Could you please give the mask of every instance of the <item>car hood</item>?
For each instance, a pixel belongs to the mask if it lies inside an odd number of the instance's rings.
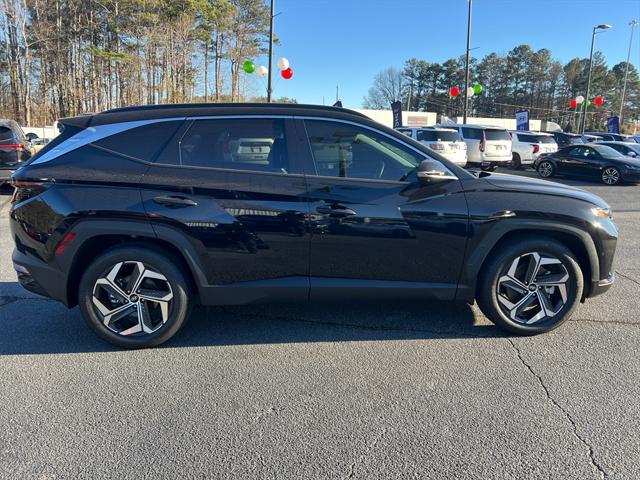
[[[507,190],[517,192],[535,193],[539,194],[573,198],[588,202],[598,207],[605,208],[609,206],[601,197],[581,189],[544,180],[506,174],[499,174],[493,173],[483,179],[495,187]]]

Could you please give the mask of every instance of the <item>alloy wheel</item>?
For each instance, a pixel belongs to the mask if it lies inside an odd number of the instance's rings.
[[[620,178],[620,173],[616,168],[610,167],[605,169],[602,173],[602,179],[605,184],[612,185],[617,184]]]
[[[541,176],[546,178],[551,176],[553,172],[553,167],[550,162],[546,161],[540,164],[538,168],[538,171]]]
[[[150,334],[156,332],[168,321],[171,310],[173,295],[170,283],[163,274],[139,261],[124,261],[116,264],[109,268],[94,284],[92,302],[105,327],[117,334],[122,336]]]
[[[521,324],[530,325],[542,322],[554,317],[561,311],[568,299],[568,284],[570,277],[568,272],[561,260],[553,256],[536,252],[532,252],[521,255],[514,259],[507,270],[498,280],[496,288],[497,299],[501,309],[512,320]]]

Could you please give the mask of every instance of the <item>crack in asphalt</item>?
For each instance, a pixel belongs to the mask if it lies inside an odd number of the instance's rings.
[[[0,307],[6,306],[19,301],[32,300],[50,302],[55,302],[55,300],[49,298],[31,297],[4,296],[0,296]]]
[[[640,326],[640,323],[634,322],[629,322],[613,320],[604,320],[584,319],[572,318],[566,321],[569,322],[586,322],[590,323],[609,324],[619,325],[634,326]]]
[[[621,272],[617,271],[615,271],[616,274],[628,280],[629,280],[639,286],[640,286],[640,282],[629,276]]]
[[[348,468],[347,474],[341,478],[344,480],[354,478],[356,474],[356,466],[364,464],[365,460],[376,446],[379,441],[383,438],[387,431],[387,427],[383,427],[382,431],[376,436],[370,444],[368,444],[364,452],[359,456],[357,460],[351,463]]]
[[[552,397],[548,388],[542,379],[542,377],[535,372],[532,367],[523,357],[520,350],[511,338],[506,338],[514,350],[519,360],[535,378],[544,391],[549,402],[563,414],[571,424],[574,436],[588,449],[588,457],[591,465],[599,476],[600,479],[605,479],[608,475],[604,469],[595,458],[595,453],[593,448],[578,432],[577,424],[568,411],[563,407]]]

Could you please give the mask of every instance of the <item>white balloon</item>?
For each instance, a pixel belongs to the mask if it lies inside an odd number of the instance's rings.
[[[583,103],[585,99],[584,98],[582,95],[580,95],[576,97],[576,100],[575,98],[577,104],[579,104]]]
[[[289,62],[287,58],[286,58],[283,57],[278,60],[277,65],[279,70],[286,70],[290,66]]]
[[[470,97],[474,96],[474,92],[475,94],[473,87],[468,87],[467,92],[467,96]]]
[[[268,72],[268,68],[262,65],[256,69],[257,74],[259,77],[263,77],[267,76]]]

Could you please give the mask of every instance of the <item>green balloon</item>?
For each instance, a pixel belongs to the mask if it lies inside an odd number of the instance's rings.
[[[589,107],[591,106],[591,101],[589,100],[588,99],[586,103],[588,108]]]
[[[483,91],[483,86],[480,84],[477,83],[473,85],[473,88],[474,94],[478,95],[479,94]]]
[[[256,66],[253,61],[249,60],[248,60],[244,62],[243,66],[243,70],[248,74],[250,74],[254,72],[256,68]]]

